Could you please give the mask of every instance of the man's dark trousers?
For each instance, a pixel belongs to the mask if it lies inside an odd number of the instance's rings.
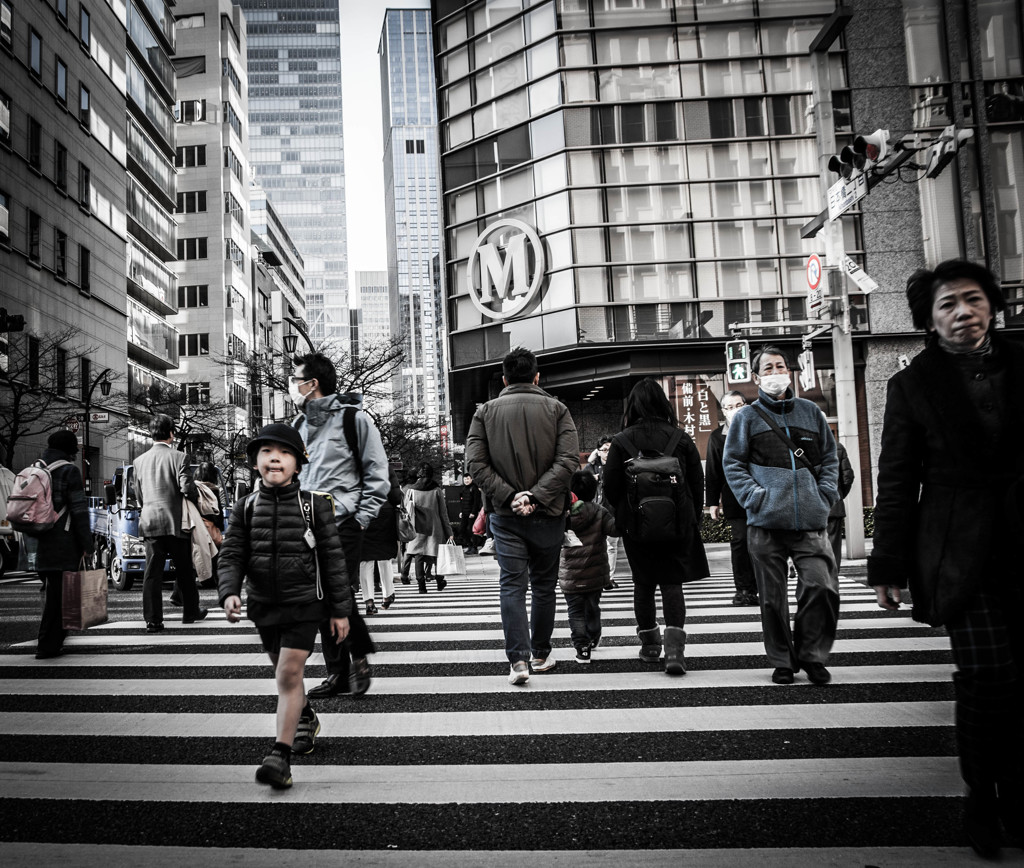
[[[365,657],[376,650],[364,619],[353,601],[352,613],[349,617],[350,631],[345,641],[339,645],[332,634],[329,619],[320,624],[321,643],[328,675],[338,675],[343,688],[347,688],[351,658]],[[363,535],[363,531],[354,517],[337,519],[338,531],[345,558],[349,582],[354,596],[359,586],[359,568]]]
[[[163,623],[162,586],[165,572],[164,567],[166,560],[169,556],[174,565],[176,574],[176,587],[183,603],[183,619],[189,619],[198,616],[200,599],[191,554],[190,538],[167,535],[145,539],[146,555],[146,565],[144,574],[143,597],[144,620],[148,623]]]

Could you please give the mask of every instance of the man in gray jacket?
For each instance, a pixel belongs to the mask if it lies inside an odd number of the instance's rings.
[[[500,608],[510,669],[509,682],[517,686],[528,682],[531,664],[534,672],[549,671],[555,664],[551,644],[555,612],[555,592],[560,555],[566,524],[567,496],[572,475],[580,467],[577,431],[567,407],[540,388],[537,360],[531,351],[516,347],[503,359],[503,389],[497,398],[482,405],[473,416],[466,443],[467,470],[492,502],[491,524],[500,574]],[[532,593],[531,616],[527,619],[526,592],[529,585]]]
[[[306,445],[309,461],[302,471],[302,486],[304,490],[328,492],[334,500],[335,518],[344,552],[350,587],[358,588],[363,532],[385,503],[390,487],[387,459],[379,432],[361,407],[362,395],[337,393],[337,376],[333,363],[320,353],[311,353],[296,359],[294,371],[289,383],[289,395],[301,413],[293,422]],[[328,619],[321,624],[322,648],[328,673],[327,680],[307,693],[311,697],[325,697],[350,692],[356,696],[366,692],[371,680],[367,655],[376,650],[364,620],[355,607],[350,619],[350,633],[343,646],[335,642]]]
[[[163,631],[162,589],[166,559],[170,556],[175,568],[177,593],[184,605],[182,623],[189,624],[206,618],[208,609],[200,608],[189,538],[182,529],[182,497],[194,486],[185,454],[173,448],[174,422],[168,415],[157,414],[149,424],[154,446],[134,460],[135,494],[140,507],[139,532],[145,541],[146,555],[143,590],[143,608],[148,634]]]

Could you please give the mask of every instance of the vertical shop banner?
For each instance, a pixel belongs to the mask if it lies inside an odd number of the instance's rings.
[[[707,444],[710,434],[719,426],[718,402],[715,398],[708,382],[701,376],[687,377],[667,377],[665,382],[667,394],[676,411],[680,426],[695,442],[702,458],[706,455]]]

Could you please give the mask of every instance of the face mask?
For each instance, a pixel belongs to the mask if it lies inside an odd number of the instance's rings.
[[[311,381],[307,380],[299,383],[290,382],[288,388],[289,396],[297,408],[301,409],[308,398],[310,393],[304,394],[300,392],[300,386]]]
[[[790,375],[786,374],[769,374],[761,377],[759,387],[768,395],[776,398],[782,396],[790,386]]]
[[[726,426],[730,425],[734,418],[740,408],[735,408],[731,409],[723,409],[723,417],[724,415]]]

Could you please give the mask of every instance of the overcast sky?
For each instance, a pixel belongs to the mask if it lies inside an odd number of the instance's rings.
[[[389,8],[429,8],[428,0],[340,0],[340,13],[347,225],[350,289],[355,287],[354,271],[387,270],[386,236],[384,222],[383,146],[378,48],[385,10]]]

